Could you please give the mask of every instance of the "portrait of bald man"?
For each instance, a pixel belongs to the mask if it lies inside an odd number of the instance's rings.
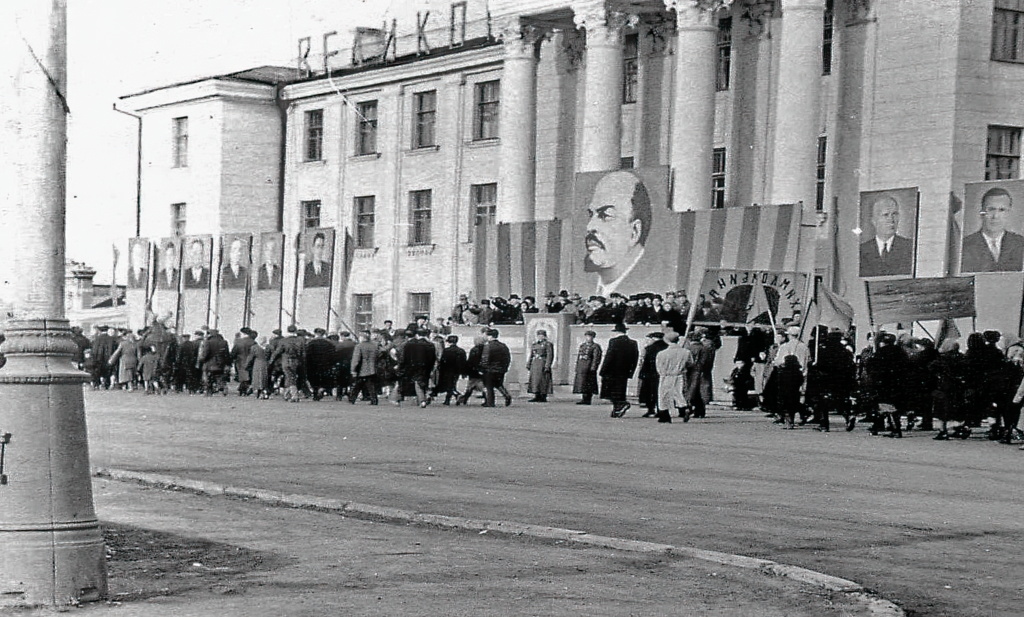
[[[619,170],[607,173],[598,181],[586,206],[586,223],[583,241],[585,251],[583,261],[584,271],[597,273],[597,295],[607,296],[616,291],[634,270],[644,254],[652,223],[651,197],[641,177],[631,171]]]
[[[981,227],[978,231],[964,237],[962,246],[961,265],[961,272],[1018,272],[1024,269],[1024,237],[1008,229],[1009,224],[1013,218],[1013,199],[1010,192],[1002,187],[994,187],[987,190],[981,198],[979,208]]]
[[[899,233],[901,220],[901,207],[896,195],[889,193],[884,193],[874,197],[870,207],[871,237],[860,245],[860,276],[865,277],[894,276],[909,276],[913,275],[914,244],[911,239]]]

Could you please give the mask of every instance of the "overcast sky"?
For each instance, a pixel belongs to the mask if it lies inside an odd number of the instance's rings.
[[[84,262],[98,270],[96,283],[110,283],[113,243],[122,250],[118,279],[123,285],[128,238],[135,233],[136,141],[137,121],[112,110],[112,105],[123,95],[192,78],[221,74],[267,64],[293,66],[298,37],[311,36],[315,42],[325,31],[336,30],[345,39],[356,26],[380,26],[382,17],[397,17],[400,31],[415,28],[415,10],[427,8],[435,15],[447,15],[449,0],[144,0],[69,0],[68,17],[69,106],[68,197],[68,259]]]

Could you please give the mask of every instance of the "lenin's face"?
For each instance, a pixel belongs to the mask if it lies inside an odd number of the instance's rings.
[[[895,235],[897,231],[899,223],[899,207],[895,200],[890,198],[884,198],[873,204],[873,210],[872,223],[875,229],[876,235],[883,240],[887,240]]]
[[[982,228],[985,233],[989,235],[997,235],[1005,230],[1007,221],[1012,205],[1009,196],[1005,195],[994,195],[985,199],[982,204],[981,214],[982,218]]]
[[[641,240],[642,224],[640,220],[634,219],[631,202],[636,182],[635,178],[630,174],[610,173],[602,178],[597,184],[587,210],[589,217],[586,230],[585,247],[587,252],[584,262],[586,272],[591,272],[624,265],[626,254]]]

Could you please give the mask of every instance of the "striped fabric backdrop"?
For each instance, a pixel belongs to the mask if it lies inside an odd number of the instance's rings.
[[[558,292],[560,283],[559,258],[561,239],[561,220],[516,223],[484,224],[475,226],[474,247],[474,293],[476,298],[495,296],[507,297],[511,294],[538,296],[548,291]]]
[[[774,206],[733,207],[721,209],[680,213],[681,220],[677,277],[678,284],[682,289],[693,290],[699,289],[706,269],[713,268],[747,270],[796,271],[797,267],[802,210],[798,203]]]

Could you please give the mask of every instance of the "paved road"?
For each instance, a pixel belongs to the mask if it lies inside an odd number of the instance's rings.
[[[758,414],[713,409],[708,419],[662,425],[633,413],[620,420],[609,419],[607,406],[579,407],[565,401],[540,406],[517,401],[510,409],[381,407],[330,402],[293,404],[237,398],[149,397],[140,394],[89,392],[87,398],[93,465],[172,474],[245,486],[332,497],[433,513],[515,521],[585,530],[593,533],[738,553],[798,565],[863,583],[916,615],[980,616],[1019,615],[1024,609],[1024,529],[1020,472],[1024,452],[982,440],[935,442],[927,434],[910,433],[903,441],[872,437],[862,430],[824,434],[808,429],[781,431]]]

